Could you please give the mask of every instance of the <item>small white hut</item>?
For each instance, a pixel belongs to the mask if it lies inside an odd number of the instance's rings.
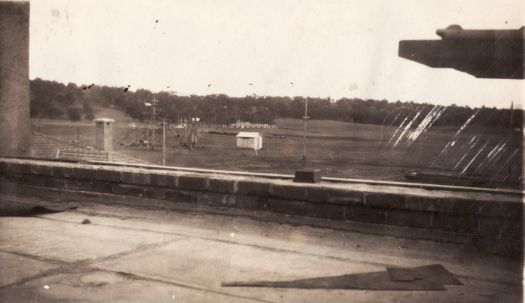
[[[237,143],[237,147],[240,148],[245,148],[249,149],[258,150],[262,149],[262,136],[257,132],[239,132],[236,136]]]

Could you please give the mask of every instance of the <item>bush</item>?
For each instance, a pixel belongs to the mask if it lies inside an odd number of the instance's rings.
[[[74,108],[70,107],[69,109],[68,107],[67,114],[68,118],[72,121],[79,121],[81,118],[81,114],[79,109],[78,108]]]

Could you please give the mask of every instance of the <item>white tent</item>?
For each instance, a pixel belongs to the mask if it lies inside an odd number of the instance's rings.
[[[240,148],[244,148],[258,150],[262,149],[262,136],[257,132],[239,132],[236,136],[237,143],[237,147]]]

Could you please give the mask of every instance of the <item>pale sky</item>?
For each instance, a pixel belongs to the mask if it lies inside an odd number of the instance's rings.
[[[454,103],[459,105],[509,107],[512,100],[516,107],[525,104],[525,80],[480,79],[452,69],[435,69],[398,57],[398,41],[405,39],[440,39],[435,33],[436,29],[459,23],[464,29],[517,29],[525,24],[525,0],[495,0],[387,0],[383,1],[359,0],[156,0],[149,1],[121,0],[32,0],[31,5],[30,76],[67,83],[130,86],[132,90],[144,88],[154,91],[171,90],[183,95],[221,93],[233,96],[256,95],[366,98],[424,102],[447,105]]]

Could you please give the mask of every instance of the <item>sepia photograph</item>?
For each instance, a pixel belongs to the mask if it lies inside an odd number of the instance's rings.
[[[471,303],[524,302],[524,192],[525,2],[520,0],[369,0],[0,0],[0,302],[392,302]]]

